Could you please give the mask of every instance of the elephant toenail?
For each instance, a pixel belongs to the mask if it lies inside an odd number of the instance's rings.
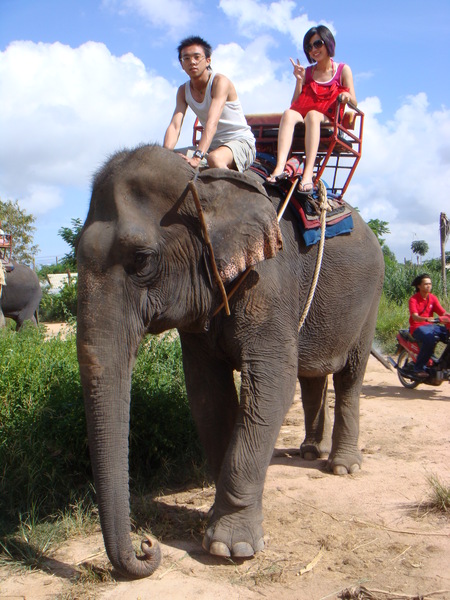
[[[248,543],[246,542],[239,542],[235,544],[234,544],[232,548],[232,556],[235,557],[241,557],[243,558],[248,557],[252,557],[254,554],[254,550],[252,546]]]
[[[254,551],[257,552],[264,550],[265,544],[264,539],[265,538],[261,537],[255,546]]]
[[[230,551],[227,545],[221,542],[220,542],[214,541],[216,542],[212,542],[209,549],[209,553],[213,555],[219,556],[228,557],[231,555]]]
[[[351,466],[349,472],[351,474],[358,472],[360,470],[360,466],[356,463]]]
[[[347,469],[345,466],[341,465],[335,465],[333,468],[333,473],[340,476],[349,474],[348,473]]]

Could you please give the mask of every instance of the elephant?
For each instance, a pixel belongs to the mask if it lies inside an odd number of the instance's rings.
[[[6,273],[6,285],[2,286],[1,303],[1,311],[5,317],[8,317],[16,321],[16,330],[19,330],[23,325],[25,321],[29,320],[35,326],[37,326],[38,318],[38,308],[42,296],[42,292],[38,278],[35,272],[29,267],[13,260],[11,262],[14,268],[12,271]]]
[[[161,556],[157,541],[144,540],[141,554],[134,551],[130,537],[128,451],[130,388],[132,371],[139,345],[144,336],[177,328],[181,340],[186,387],[191,410],[217,490],[202,545],[206,552],[221,557],[249,558],[264,548],[262,498],[265,477],[281,425],[294,397],[297,379],[300,383],[306,434],[300,450],[304,458],[328,457],[328,468],[337,475],[352,473],[360,468],[362,457],[358,448],[360,391],[374,333],[384,274],[384,261],[378,240],[356,211],[352,233],[326,240],[318,283],[308,316],[299,332],[299,322],[310,287],[319,247],[305,245],[294,214],[287,210],[278,225],[276,210],[282,201],[279,190],[272,186],[267,191],[257,178],[224,169],[206,169],[198,174],[177,154],[155,144],[122,151],[110,158],[95,176],[89,210],[77,246],[78,274],[77,350],[86,412],[89,445],[102,530],[107,554],[116,571],[129,578],[145,577],[155,572]],[[333,429],[327,410],[327,375],[333,374],[336,399]],[[227,292],[232,290],[227,313],[220,282]],[[234,370],[241,373],[240,394],[235,387]],[[248,274],[239,286],[233,285],[241,272]],[[195,193],[201,209],[196,208]]]

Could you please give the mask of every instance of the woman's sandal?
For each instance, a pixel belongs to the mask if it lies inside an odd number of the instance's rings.
[[[273,174],[270,176],[266,178],[266,182],[271,183],[277,183],[279,179],[281,179],[285,178],[284,176],[285,172],[281,172],[283,173],[274,176]]]
[[[309,194],[313,192],[314,186],[315,185],[311,182],[307,182],[309,183],[300,183],[299,186],[298,191],[301,193]]]

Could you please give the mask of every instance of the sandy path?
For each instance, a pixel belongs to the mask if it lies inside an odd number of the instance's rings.
[[[336,477],[323,471],[324,461],[304,462],[298,454],[298,446],[303,438],[303,416],[298,394],[282,428],[267,477],[264,498],[266,549],[255,558],[238,564],[217,560],[202,553],[199,521],[212,503],[213,489],[194,489],[156,499],[160,512],[187,532],[176,539],[163,538],[163,563],[152,578],[140,581],[97,584],[89,596],[76,595],[72,578],[77,564],[86,560],[107,567],[100,532],[85,540],[74,540],[55,552],[49,573],[15,574],[0,569],[0,599],[23,598],[31,599],[84,598],[142,600],[169,598],[173,600],[249,600],[267,598],[282,600],[316,600],[335,599],[342,590],[364,586],[370,590],[384,590],[390,594],[347,596],[353,598],[412,598],[420,595],[432,599],[450,599],[450,520],[424,510],[429,491],[427,477],[434,474],[449,486],[450,443],[450,385],[446,382],[439,388],[420,386],[415,391],[402,388],[396,376],[371,358],[367,370],[361,400],[361,426],[360,445],[364,456],[363,471],[352,476]]]

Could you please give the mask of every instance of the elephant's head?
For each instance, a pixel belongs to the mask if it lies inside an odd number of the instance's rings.
[[[124,151],[112,158],[95,177],[89,213],[78,243],[78,355],[85,402],[90,450],[103,534],[108,555],[115,568],[128,577],[143,577],[152,573],[158,565],[160,558],[158,545],[145,543],[143,556],[136,557],[130,538],[128,471],[128,441],[131,374],[140,341],[146,333],[158,333],[171,328],[202,332],[221,299],[218,286],[209,276],[205,262],[205,245],[197,211],[188,185],[194,171],[181,157],[158,146],[145,146],[132,151]],[[260,185],[239,174],[221,170],[208,170],[196,180],[196,187],[221,278],[226,284],[248,266],[275,254],[282,244],[274,209]]]

